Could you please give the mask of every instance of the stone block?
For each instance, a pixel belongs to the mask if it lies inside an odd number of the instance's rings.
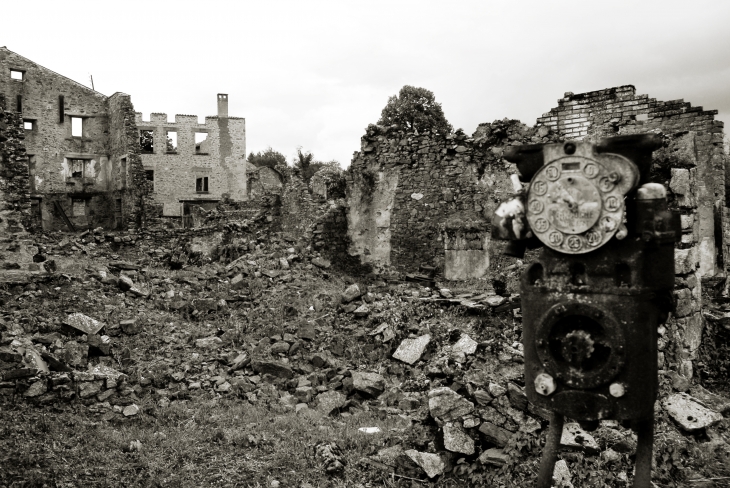
[[[697,267],[698,267],[699,263],[697,248],[694,246],[688,249],[675,249],[675,253],[674,257],[675,261],[675,273],[679,275],[688,274],[694,272]]]
[[[429,408],[431,416],[446,421],[451,421],[464,416],[472,412],[474,408],[473,403],[467,400],[451,389],[447,387],[441,387],[429,391]]]
[[[423,354],[431,339],[431,335],[425,335],[414,339],[404,339],[395,352],[392,357],[411,365],[417,362]]]
[[[448,451],[470,455],[475,452],[474,441],[464,430],[460,423],[446,423],[443,427],[443,434],[444,446]]]
[[[485,277],[489,270],[489,250],[445,250],[445,267],[444,272],[446,280],[458,281]]]

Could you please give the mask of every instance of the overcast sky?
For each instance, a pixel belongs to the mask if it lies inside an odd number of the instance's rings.
[[[120,91],[130,94],[136,109],[148,118],[150,112],[177,114],[216,115],[216,93],[229,93],[229,115],[246,118],[248,153],[272,147],[291,159],[300,145],[321,161],[336,159],[347,167],[367,124],[376,122],[388,99],[406,84],[431,89],[451,124],[471,134],[479,123],[513,117],[532,125],[540,115],[555,106],[566,90],[578,93],[627,84],[635,85],[638,93],[662,100],[683,99],[708,109],[719,109],[718,120],[730,121],[730,0],[598,1],[427,1],[272,0],[264,1],[103,1],[46,0],[9,2],[3,6],[0,44],[46,67],[87,85],[91,73],[97,90],[107,95]]]

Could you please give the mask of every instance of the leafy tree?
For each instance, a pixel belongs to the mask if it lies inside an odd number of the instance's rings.
[[[296,158],[294,162],[294,167],[300,169],[304,173],[310,166],[313,162],[314,158],[313,154],[308,150],[305,154],[302,150],[301,146],[297,148],[297,153]]]
[[[401,89],[398,95],[391,96],[381,113],[381,117],[378,122],[379,125],[389,126],[395,124],[407,129],[422,132],[433,128],[442,133],[450,133],[453,129],[444,115],[440,104],[435,101],[434,94],[427,89],[405,85]]]
[[[334,160],[327,162],[318,161],[314,159],[314,155],[309,151],[304,152],[301,146],[297,148],[297,153],[294,160],[294,168],[298,170],[303,180],[307,183],[309,183],[313,175],[323,168],[327,167],[336,168],[341,172],[340,163]]]
[[[265,150],[257,153],[250,153],[246,161],[259,167],[264,166],[274,168],[278,165],[286,166],[287,164],[286,158],[283,154],[269,147]]]
[[[153,143],[153,131],[149,130],[140,130],[140,148],[143,153],[152,153],[154,144]]]

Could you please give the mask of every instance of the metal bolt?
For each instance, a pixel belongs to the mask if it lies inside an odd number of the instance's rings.
[[[609,390],[610,394],[614,397],[619,398],[625,395],[625,386],[621,383],[614,383],[610,385]]]
[[[572,143],[569,142],[564,145],[564,149],[565,153],[570,155],[575,153],[576,149],[576,145],[573,143]]]
[[[549,375],[545,373],[540,373],[535,379],[534,383],[536,392],[544,396],[548,396],[553,393],[556,389],[556,384],[554,379]]]

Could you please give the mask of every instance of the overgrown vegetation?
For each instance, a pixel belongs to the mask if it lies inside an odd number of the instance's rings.
[[[377,125],[388,126],[396,125],[410,131],[424,132],[428,130],[434,129],[443,134],[449,134],[453,129],[444,114],[440,103],[436,102],[433,92],[423,88],[406,85],[401,88],[398,94],[390,97],[382,112]]]

